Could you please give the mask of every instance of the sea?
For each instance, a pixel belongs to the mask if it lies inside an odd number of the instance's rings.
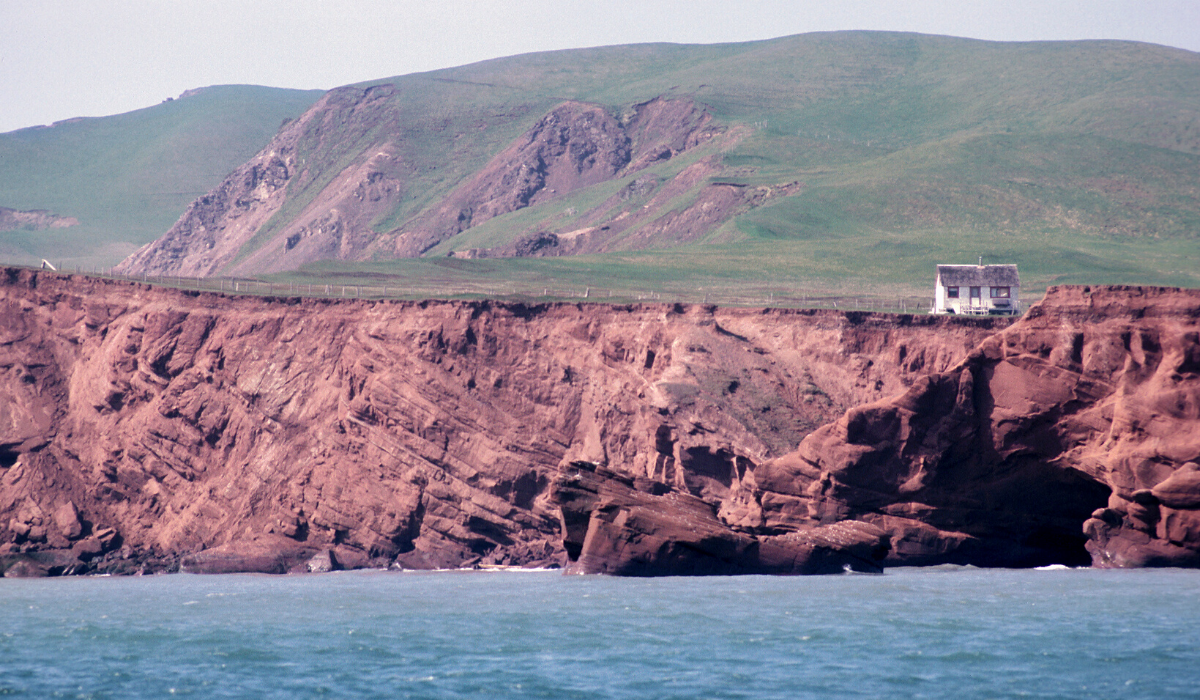
[[[0,580],[0,697],[40,698],[940,698],[1200,698],[1200,571],[1067,569],[1017,570],[936,567],[888,570],[885,574],[794,577],[619,578],[518,571],[429,572],[357,571],[307,575],[188,575]]]

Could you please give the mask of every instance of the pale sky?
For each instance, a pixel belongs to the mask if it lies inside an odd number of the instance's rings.
[[[1097,39],[1127,39],[1200,51],[1200,0],[603,0],[509,0],[505,1],[423,0],[0,0],[0,133],[78,116],[107,116],[153,105],[188,89],[221,84],[247,84],[306,89],[325,88],[536,51],[647,42],[708,43],[748,41],[816,31],[859,29],[908,31],[1002,41]]]

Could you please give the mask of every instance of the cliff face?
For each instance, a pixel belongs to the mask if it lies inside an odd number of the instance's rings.
[[[1055,288],[1019,322],[809,311],[719,309],[705,306],[370,302],[228,297],[8,269],[0,277],[0,562],[8,576],[98,570],[280,571],[362,566],[566,565],[572,571],[637,575],[757,572],[809,573],[945,562],[1014,566],[1060,563],[1105,566],[1200,565],[1200,291],[1156,288]]]
[[[1059,563],[1108,567],[1147,566],[1200,566],[1200,352],[1200,291],[1171,288],[1054,288],[1021,321],[991,337],[951,370],[922,378],[900,396],[853,408],[837,421],[810,434],[793,454],[763,464],[756,473],[763,519],[769,526],[793,529],[852,518],[888,530],[893,548],[886,563],[907,564],[950,562],[1013,566]]]
[[[309,567],[388,565],[427,567],[498,564],[566,564],[583,554],[581,538],[602,497],[678,503],[703,516],[708,532],[735,540],[744,570],[812,571],[870,559],[884,552],[877,527],[868,523],[817,532],[788,532],[759,514],[775,512],[754,476],[768,461],[788,455],[813,430],[856,406],[894,395],[961,361],[971,348],[1010,322],[814,311],[720,309],[700,306],[370,302],[229,297],[9,269],[0,275],[0,563],[11,575],[97,570],[283,571]],[[570,473],[593,475],[578,485],[576,508],[562,506]],[[642,557],[643,567],[605,569],[619,573],[659,572],[655,558]],[[680,567],[689,572],[723,571],[720,558]],[[603,562],[592,548],[583,561]]]

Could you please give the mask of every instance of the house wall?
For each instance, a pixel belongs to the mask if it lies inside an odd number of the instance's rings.
[[[959,287],[959,298],[948,298],[947,289],[939,276],[935,285],[935,301],[934,305],[935,313],[946,313],[951,312],[960,314],[971,305],[970,286]],[[981,307],[988,310],[997,309],[1008,311],[1015,310],[1019,312],[1019,287],[1010,285],[1010,297],[1005,300],[1010,303],[1006,306],[998,306],[995,299],[991,297],[991,285],[981,286],[979,300],[974,308]]]

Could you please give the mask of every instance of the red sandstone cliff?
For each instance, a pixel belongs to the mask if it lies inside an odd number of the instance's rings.
[[[953,369],[923,378],[901,396],[860,406],[807,437],[793,454],[763,464],[756,473],[764,522],[788,530],[851,518],[879,526],[891,534],[890,564],[953,562],[1014,566],[1060,563],[1103,566],[1200,566],[1200,333],[1200,291],[1157,288],[1056,287],[1019,322],[989,338]]]
[[[790,453],[807,434],[855,406],[902,392],[926,375],[946,370],[1008,321],[812,311],[721,309],[707,306],[372,302],[231,297],[8,269],[0,277],[0,563],[12,574],[146,570],[261,571],[392,564],[409,567],[568,563],[573,541],[564,542],[561,476],[587,465],[618,480],[591,484],[609,496],[636,481],[650,497],[688,504],[714,532],[737,530],[746,567],[773,562],[774,570],[810,571],[827,552],[829,565],[878,550],[878,532],[861,526],[810,533],[767,532],[758,510],[754,473],[764,462]],[[691,572],[719,570],[701,561]],[[583,492],[576,504],[598,504]]]
[[[371,302],[229,297],[9,269],[0,276],[0,562],[8,576],[103,570],[279,571],[394,564],[407,567],[557,563],[575,571],[626,574],[766,572],[808,573],[944,562],[1015,566],[1061,563],[1106,566],[1200,566],[1200,291],[1155,288],[1055,288],[1019,322],[809,311],[719,309],[709,306]]]
[[[711,516],[684,498],[669,499],[649,485],[612,476],[584,463],[565,471],[556,484],[572,569],[587,573],[827,572],[841,569],[878,570],[884,566],[956,563],[984,566],[1091,565],[1103,567],[1200,566],[1200,291],[1156,288],[1081,288],[1055,288],[1019,322],[989,338],[950,370],[921,377],[902,395],[858,406],[805,438],[796,451],[744,470]]]

